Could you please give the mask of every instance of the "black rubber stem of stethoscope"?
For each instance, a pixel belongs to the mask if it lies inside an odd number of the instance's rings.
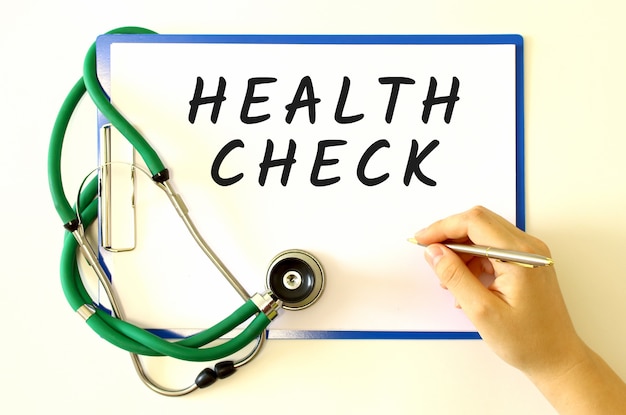
[[[70,232],[74,232],[75,231],[79,228],[80,224],[80,222],[78,218],[75,218],[68,222],[63,225],[66,230]]]
[[[157,182],[158,183],[163,183],[168,180],[169,180],[170,177],[169,170],[166,168],[152,176],[153,181]]]

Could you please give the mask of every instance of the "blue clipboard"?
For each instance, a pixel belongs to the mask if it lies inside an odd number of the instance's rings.
[[[175,183],[214,250],[251,291],[263,291],[266,267],[273,255],[284,249],[299,248],[315,253],[327,273],[327,285],[319,302],[304,311],[286,312],[270,325],[268,338],[359,339],[475,339],[480,337],[461,312],[453,308],[449,294],[440,292],[436,279],[423,261],[421,252],[405,241],[413,232],[441,217],[482,203],[525,229],[523,37],[516,35],[103,35],[97,39],[97,65],[100,81],[115,106],[139,129],[164,159]],[[122,233],[131,229],[132,253],[114,253],[101,248],[101,260],[111,272],[131,320],[162,335],[183,336],[222,317],[240,303],[202,257],[181,260],[193,249],[176,236],[178,231],[165,214],[144,183],[134,183],[132,211],[124,201],[120,221],[107,224]],[[113,131],[114,161],[142,163]],[[102,135],[108,121],[99,115],[101,165],[103,156]],[[484,185],[486,177],[495,178],[496,184]],[[186,262],[168,269],[167,262]]]

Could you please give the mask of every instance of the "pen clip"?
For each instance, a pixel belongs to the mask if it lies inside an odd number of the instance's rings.
[[[536,268],[541,267],[540,265],[536,265],[520,262],[514,261],[510,261],[498,259],[495,259],[497,262],[514,264],[515,265],[527,268]],[[489,259],[493,259],[495,258],[491,258]]]
[[[503,263],[508,263],[527,268],[536,268],[539,266],[523,262],[511,260],[507,260],[499,258],[494,258],[489,255],[489,253],[491,249],[491,247],[487,247],[485,253],[485,257],[489,259],[494,259],[498,262]]]

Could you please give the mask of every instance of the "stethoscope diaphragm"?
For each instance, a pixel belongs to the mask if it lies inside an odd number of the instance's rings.
[[[267,287],[275,296],[283,302],[283,308],[289,310],[301,310],[315,303],[320,296],[323,290],[325,281],[324,272],[319,261],[309,253],[305,251],[296,249],[280,252],[271,262],[268,268],[266,281]]]

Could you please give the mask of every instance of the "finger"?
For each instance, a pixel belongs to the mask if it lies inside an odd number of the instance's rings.
[[[449,290],[454,296],[459,307],[463,309],[469,318],[476,324],[476,320],[485,315],[484,310],[493,306],[496,299],[490,292],[472,272],[464,262],[453,252],[444,246],[439,244],[429,245],[425,252],[426,259],[437,275],[442,286]]]
[[[495,277],[495,271],[493,265],[489,259],[482,257],[472,257],[469,261],[465,261],[468,268],[476,278],[480,278],[482,282],[482,277],[486,274],[492,277]]]

